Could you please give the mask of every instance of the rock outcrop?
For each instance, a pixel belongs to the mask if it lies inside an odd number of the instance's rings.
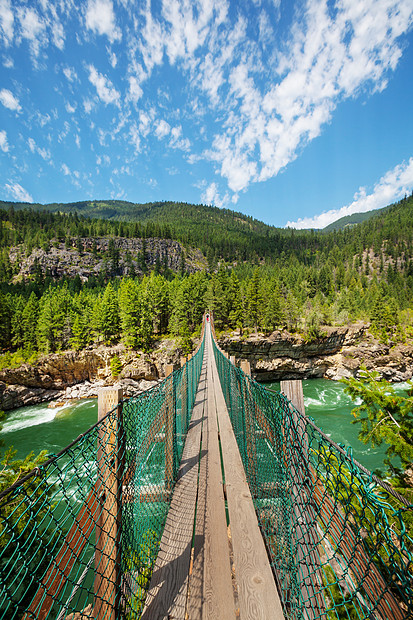
[[[119,383],[128,397],[155,384],[165,373],[165,366],[172,363],[178,366],[180,359],[180,351],[174,338],[161,341],[152,353],[146,353],[126,350],[122,345],[107,347],[90,348],[77,352],[72,350],[43,356],[34,365],[26,364],[14,369],[4,369],[0,371],[0,409],[5,411],[22,406],[35,404],[56,399],[85,398],[96,396],[100,387]],[[114,378],[111,373],[110,362],[115,354],[120,358],[121,370],[119,377]]]
[[[391,381],[403,381],[411,379],[413,371],[413,343],[392,345],[379,343],[369,333],[366,325],[360,323],[343,328],[325,328],[326,336],[311,342],[306,342],[300,337],[284,332],[275,331],[269,338],[261,334],[243,337],[236,333],[220,338],[221,348],[237,358],[246,359],[250,362],[253,376],[260,381],[277,381],[282,379],[327,378],[337,380],[343,377],[357,376],[361,366],[378,371],[384,379]]]
[[[137,273],[142,274],[142,262],[144,261],[147,269],[152,270],[158,264],[177,272],[183,267],[188,273],[207,269],[207,261],[200,250],[193,248],[185,248],[178,241],[154,238],[149,238],[144,240],[137,238],[122,238],[110,239],[106,237],[88,238],[72,239],[72,246],[68,247],[64,244],[56,241],[48,248],[35,248],[27,257],[24,245],[17,246],[10,248],[9,257],[11,264],[19,266],[19,272],[14,276],[14,281],[30,278],[40,270],[42,276],[49,275],[54,278],[79,276],[83,281],[102,272],[122,276],[130,274],[133,270]],[[110,240],[114,244],[110,250]]]
[[[262,334],[243,336],[235,332],[221,337],[219,341],[221,348],[237,358],[250,360],[253,377],[260,381],[277,381],[282,379],[327,378],[337,380],[343,377],[357,376],[362,365],[369,369],[378,371],[382,377],[390,381],[404,381],[412,378],[413,368],[413,343],[389,345],[380,343],[371,336],[365,324],[359,323],[345,328],[325,328],[326,336],[315,341],[306,342],[298,336],[278,331],[267,337]],[[60,401],[76,398],[88,398],[96,396],[99,389],[104,386],[118,384],[123,387],[126,396],[133,396],[154,385],[165,375],[165,366],[172,363],[178,368],[180,361],[180,351],[175,340],[166,339],[159,342],[151,353],[127,351],[123,346],[89,348],[79,352],[71,351],[43,356],[33,365],[26,364],[14,369],[0,370],[0,409],[6,410],[56,399]],[[121,371],[119,377],[113,379],[109,363],[115,354],[121,360]]]

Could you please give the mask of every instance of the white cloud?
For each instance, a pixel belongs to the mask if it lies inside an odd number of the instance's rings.
[[[45,35],[46,25],[44,21],[42,21],[37,12],[31,8],[19,8],[18,13],[21,29],[21,36],[29,41],[32,52],[36,58],[39,54],[40,46],[44,44],[45,40]]]
[[[299,229],[306,228],[323,228],[333,222],[343,217],[356,213],[360,213],[381,208],[386,206],[402,198],[406,193],[410,193],[413,188],[413,156],[408,162],[404,162],[398,165],[383,176],[374,187],[371,193],[367,194],[365,188],[360,188],[354,197],[352,203],[339,209],[328,211],[313,217],[300,218],[295,222],[287,222],[286,226]]]
[[[138,79],[134,76],[131,76],[127,79],[129,79],[129,94],[130,100],[131,100],[136,103],[141,97],[143,93],[143,91],[139,83]]]
[[[164,120],[162,118],[162,120],[156,122],[155,134],[158,139],[162,139],[163,138],[170,133],[171,129],[170,125]]]
[[[87,28],[100,35],[106,35],[111,43],[119,40],[122,38],[122,34],[120,30],[116,25],[112,0],[89,0],[86,12],[85,22]]]
[[[89,114],[92,110],[94,106],[93,102],[88,99],[85,99],[83,102],[83,106],[86,113]]]
[[[96,87],[97,93],[101,101],[103,101],[106,105],[110,103],[119,106],[120,100],[120,94],[114,87],[110,80],[106,77],[99,73],[93,65],[89,65],[89,81]]]
[[[0,149],[5,153],[9,151],[9,147],[8,143],[7,134],[5,130],[0,130]]]
[[[188,138],[182,138],[182,128],[179,124],[179,126],[173,127],[170,132],[170,136],[169,146],[172,148],[187,151],[190,149],[191,144]]]
[[[54,44],[58,49],[63,50],[65,42],[65,32],[62,24],[59,20],[57,16],[56,9],[53,5],[49,5],[49,9],[51,12],[53,17],[53,21],[51,27],[52,35],[52,39]]]
[[[21,106],[17,98],[13,94],[10,90],[6,89],[2,89],[0,92],[0,102],[7,108],[19,112],[21,111]]]
[[[76,71],[73,67],[64,67],[63,70],[63,72],[68,81],[72,83],[79,79],[78,78]]]
[[[13,13],[11,9],[11,5],[10,0],[0,0],[0,26],[5,44],[9,45],[12,41],[14,33],[14,17]]]
[[[33,199],[31,195],[19,184],[15,182],[5,183],[5,188],[8,193],[12,195],[12,196],[16,201],[32,203]]]
[[[139,130],[135,122],[130,128],[130,133],[131,143],[134,147],[136,153],[139,153],[141,149],[141,139]]]
[[[36,143],[32,137],[28,138],[28,145],[31,152],[39,154],[45,161],[47,161],[51,159],[51,155],[50,151],[45,148],[39,147]]]
[[[115,68],[117,65],[118,60],[117,55],[113,52],[109,52],[109,57],[112,68]]]
[[[144,64],[148,72],[150,73],[155,65],[159,65],[162,63],[164,51],[165,37],[161,24],[152,18],[150,3],[146,3],[146,8],[143,13],[145,21],[143,28],[141,28],[140,37],[138,47],[142,55]]]
[[[228,194],[226,193],[222,199],[219,193],[217,185],[215,182],[212,182],[201,195],[201,198],[203,202],[209,205],[214,205],[220,208],[224,207],[228,202]]]
[[[71,174],[71,172],[67,164],[63,163],[61,167],[61,170],[65,176],[70,176]]]
[[[220,173],[226,179],[231,190],[235,192],[245,190],[251,182],[264,181],[275,176],[298,156],[304,146],[320,134],[323,128],[330,120],[337,105],[346,98],[358,96],[361,91],[373,92],[384,88],[388,72],[394,70],[401,55],[401,44],[397,39],[413,25],[413,7],[412,2],[395,0],[345,0],[336,4],[333,18],[325,0],[308,0],[284,45],[284,52],[278,56],[277,65],[271,72],[273,80],[262,88],[256,65],[247,54],[235,62],[236,54],[229,57],[228,66],[230,91],[220,105],[221,109],[227,108],[223,129],[215,135],[212,147],[204,154],[218,164]],[[205,61],[200,67],[205,73],[205,83],[197,81],[206,90],[211,69]],[[209,85],[212,100],[217,99],[217,92]],[[249,43],[245,35],[242,48],[246,50]],[[216,65],[217,56],[208,61]],[[225,65],[221,63],[219,67],[221,72]],[[218,71],[218,84],[222,80]]]
[[[70,114],[71,114],[75,113],[77,108],[77,104],[71,105],[68,101],[65,106],[66,107],[66,111]]]

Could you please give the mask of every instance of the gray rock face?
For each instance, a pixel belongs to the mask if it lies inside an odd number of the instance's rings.
[[[243,338],[236,334],[220,338],[221,348],[237,358],[246,359],[250,362],[253,375],[258,381],[278,381],[283,379],[328,378],[335,380],[345,377],[358,376],[361,366],[378,371],[383,378],[390,381],[405,381],[412,378],[413,370],[413,344],[399,344],[393,347],[377,342],[367,333],[367,326],[360,323],[346,328],[329,328],[326,336],[308,344],[302,339],[286,332],[275,332],[267,338],[260,334]]]
[[[20,268],[18,274],[14,277],[15,281],[26,279],[40,269],[43,275],[49,274],[54,278],[79,276],[85,282],[91,275],[98,275],[100,272],[113,269],[112,260],[108,255],[109,247],[109,238],[105,237],[97,238],[80,238],[81,253],[77,248],[77,239],[72,239],[72,247],[68,248],[62,243],[56,243],[50,247],[48,251],[40,248],[35,249],[26,257],[24,245],[11,248],[9,255],[12,265],[18,264]],[[177,241],[154,238],[149,238],[145,240],[145,263],[148,269],[153,269],[158,261],[173,271],[179,272],[183,260],[186,271],[190,273],[203,269],[207,269],[207,262],[201,251],[194,248],[186,249]],[[136,238],[113,238],[114,247],[119,253],[119,258],[116,270],[116,275],[123,276],[131,272],[132,265],[136,273],[143,273],[140,264],[144,240]]]
[[[46,402],[61,397],[62,392],[57,390],[50,390],[42,388],[30,387],[22,385],[7,385],[3,382],[0,382],[0,408],[5,411],[19,407],[38,404],[42,402]]]
[[[160,377],[164,377],[166,364],[179,365],[180,351],[174,339],[163,340],[150,354],[127,350],[121,345],[85,349],[79,352],[69,351],[43,356],[33,365],[26,364],[14,369],[4,369],[0,371],[0,409],[5,411],[27,405],[32,405],[58,398],[65,400],[75,398],[87,398],[97,396],[97,392],[100,387],[116,384],[120,384],[126,396],[131,396],[156,384]],[[110,361],[115,354],[120,358],[122,369],[118,379],[111,376]]]

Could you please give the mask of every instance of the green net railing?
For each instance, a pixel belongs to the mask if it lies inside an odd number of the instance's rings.
[[[199,380],[203,357],[204,343],[203,337],[196,353],[181,369],[175,371],[160,384],[136,397],[119,403],[101,420],[60,453],[50,459],[0,495],[0,618],[5,619],[51,618],[55,620],[89,618],[138,618],[141,613],[167,515]]]
[[[369,619],[384,620],[413,618],[413,505],[353,460],[351,453],[333,442],[304,415],[299,413],[282,393],[270,392],[228,361],[214,341],[214,351],[223,391],[253,498],[257,515],[280,592],[286,618],[292,620],[324,618],[356,620]]]

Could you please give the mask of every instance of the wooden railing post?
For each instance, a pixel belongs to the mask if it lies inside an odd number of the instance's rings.
[[[121,526],[121,515],[124,450],[122,419],[122,404],[123,392],[121,388],[104,388],[98,392],[98,420],[105,418],[106,414],[117,406],[117,415],[112,415],[105,419],[98,429],[97,462],[97,491],[100,508],[96,528],[95,558],[94,601],[94,619],[99,620],[115,620],[119,617],[121,592],[121,550],[120,546]]]
[[[188,390],[188,367],[184,365],[188,362],[186,357],[181,357],[181,367],[185,369],[182,371],[181,382],[181,430],[182,436],[184,433],[184,429],[187,430],[189,422],[188,415],[188,398],[187,394]]]
[[[165,373],[167,378],[170,377],[166,382],[165,405],[165,490],[168,491],[172,490],[174,475],[174,454],[175,426],[175,406],[173,373],[174,367],[170,364],[165,367]]]
[[[245,382],[244,399],[244,413],[245,435],[245,439],[248,461],[248,466],[249,482],[255,493],[256,488],[257,474],[257,460],[255,439],[254,424],[251,408],[253,405],[255,410],[255,403],[252,398],[250,386]],[[249,360],[241,360],[240,369],[251,379],[251,368]]]

